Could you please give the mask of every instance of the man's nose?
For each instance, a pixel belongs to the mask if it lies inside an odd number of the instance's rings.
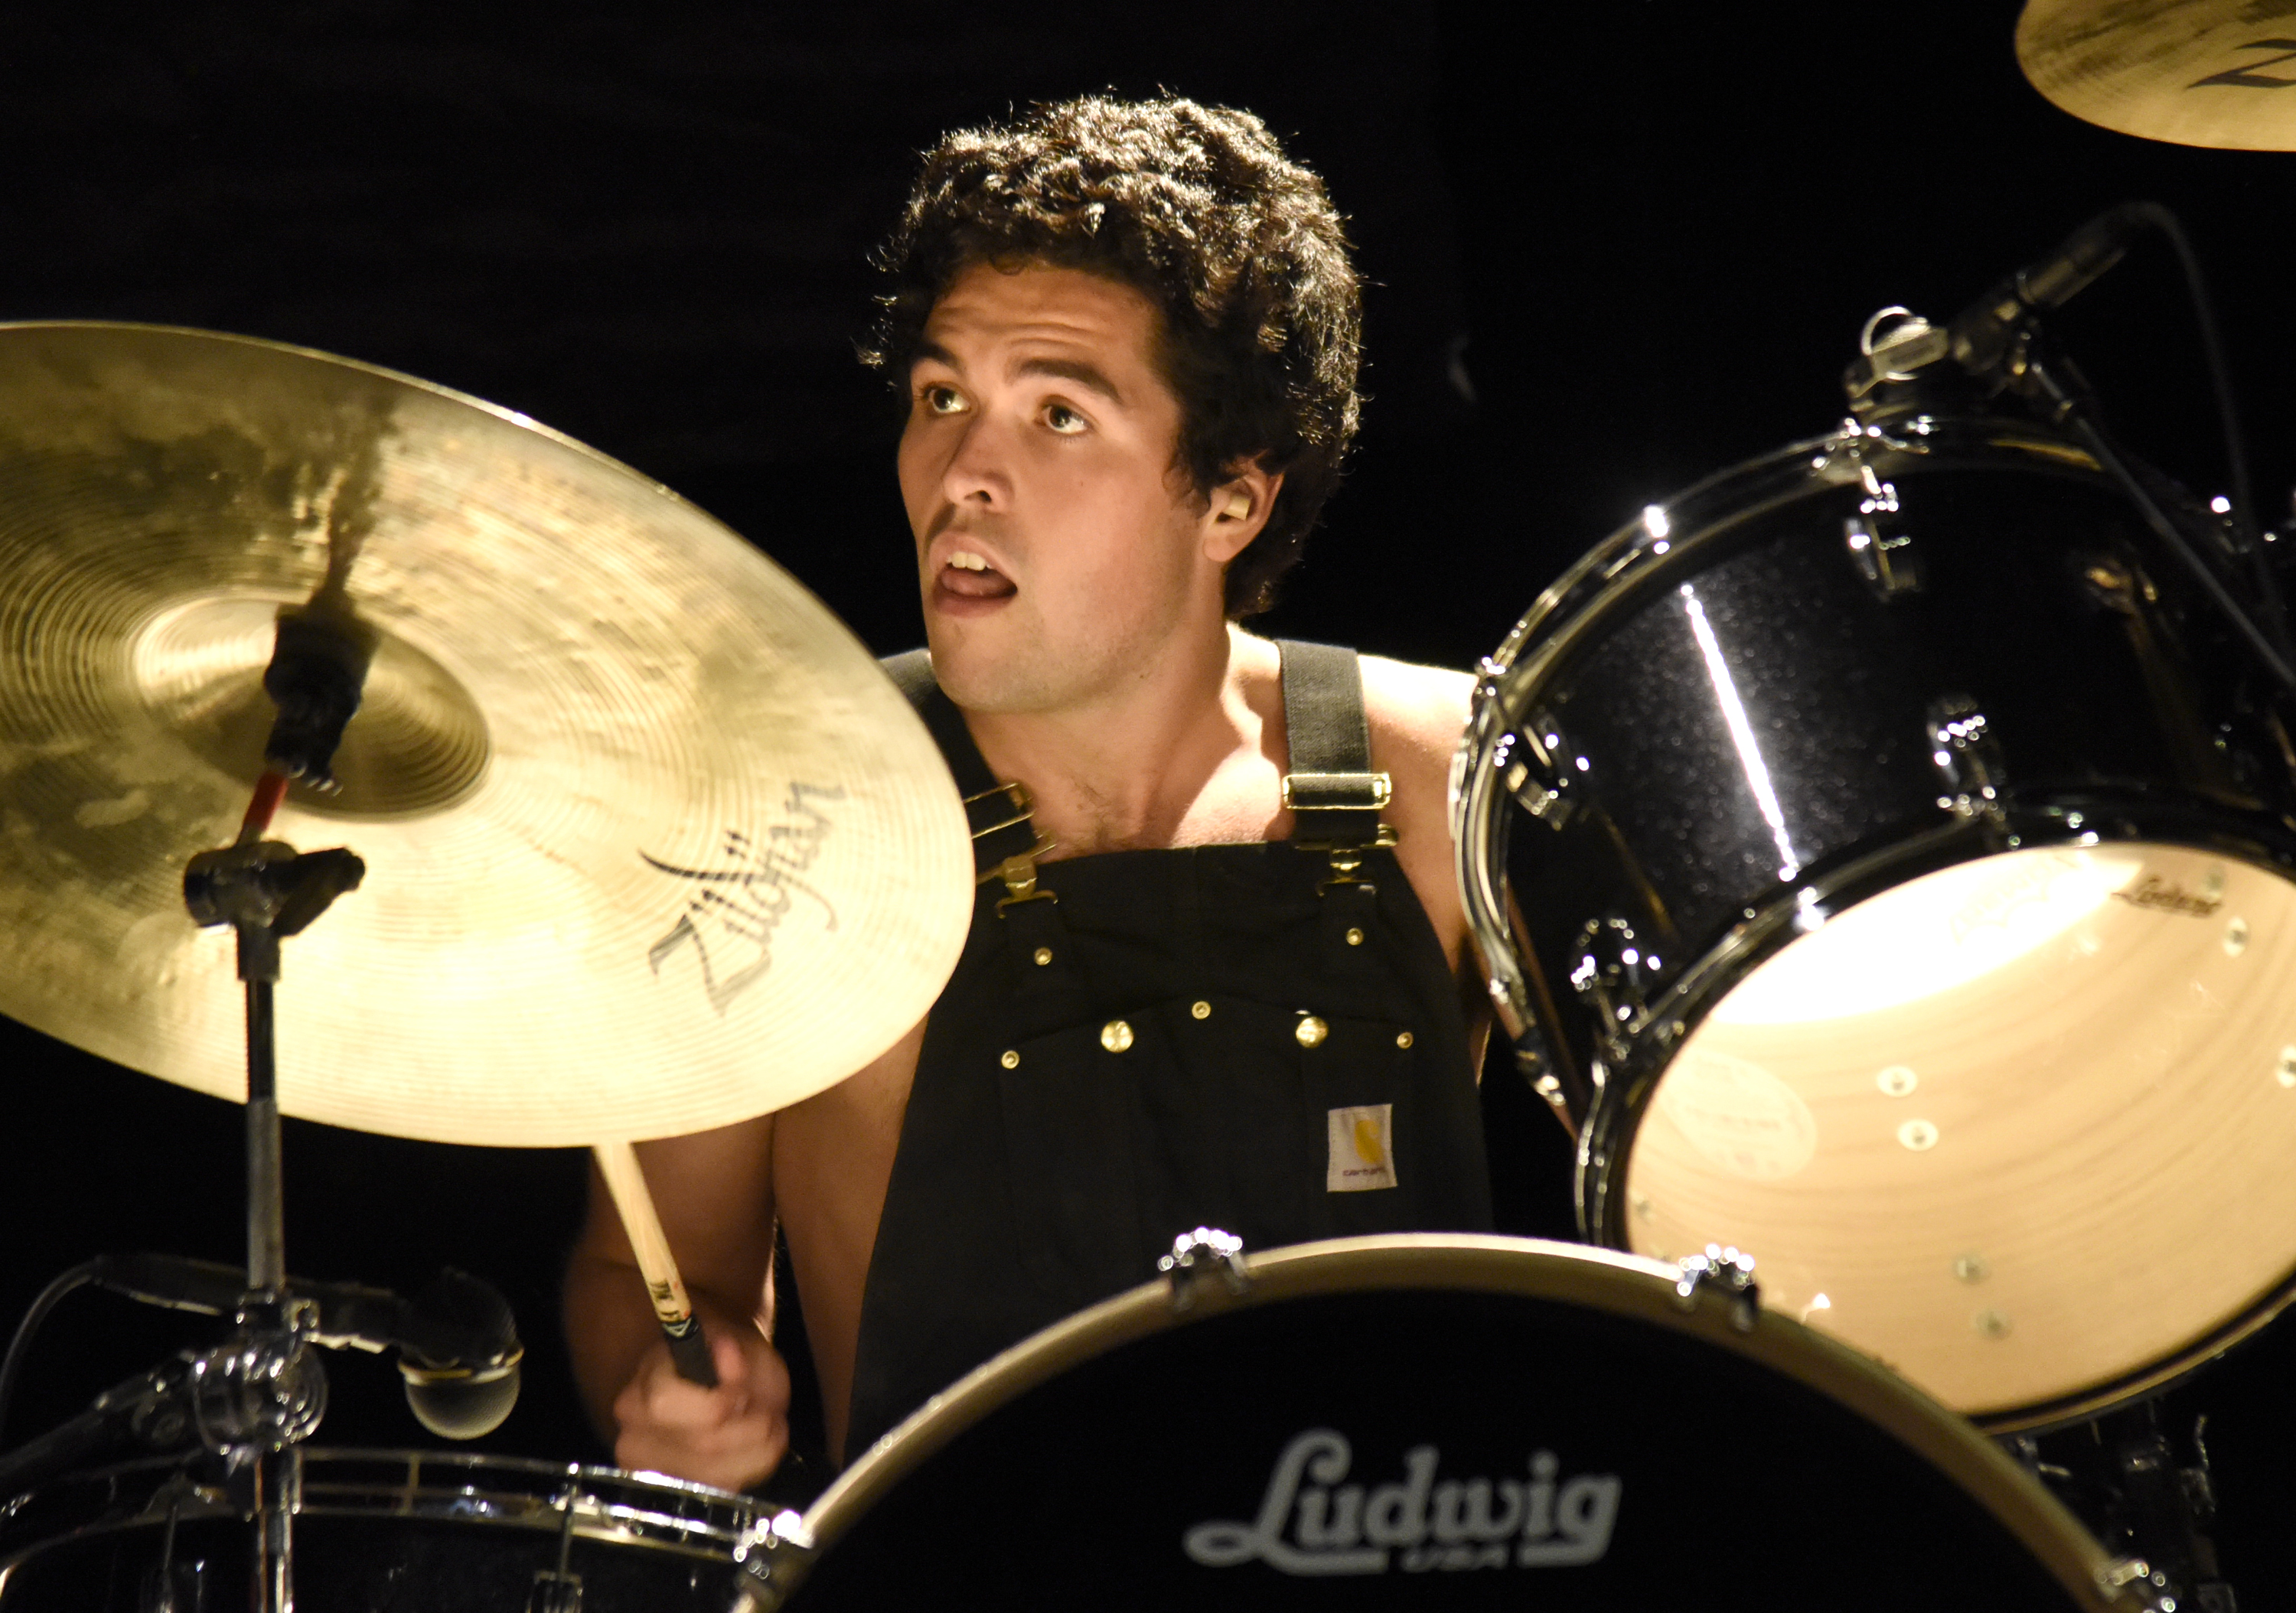
[[[943,495],[952,504],[1002,510],[1010,503],[1013,488],[1010,472],[1009,443],[992,421],[977,415],[964,425],[943,475]]]

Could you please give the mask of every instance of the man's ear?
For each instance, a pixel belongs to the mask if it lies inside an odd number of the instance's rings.
[[[1211,488],[1203,528],[1204,553],[1215,564],[1226,565],[1264,529],[1283,482],[1283,472],[1268,472],[1259,461],[1255,461],[1234,468],[1228,478]]]

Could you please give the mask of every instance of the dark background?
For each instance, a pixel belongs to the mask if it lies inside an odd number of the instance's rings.
[[[866,250],[894,213],[918,149],[946,127],[1090,87],[1175,91],[1254,108],[1327,178],[1369,275],[1365,421],[1353,472],[1269,628],[1457,666],[1488,651],[1559,568],[1649,501],[1837,420],[1840,372],[1869,312],[1897,301],[1941,318],[2100,208],[2134,195],[2163,200],[2185,217],[2218,291],[2267,522],[2284,520],[2296,466],[2296,301],[2288,295],[2295,156],[2160,146],[2078,123],[2030,90],[2013,60],[2013,5],[1648,4],[1477,11],[1231,3],[1130,8],[465,8],[450,15],[377,2],[188,10],[128,27],[94,8],[13,18],[0,58],[0,318],[94,317],[167,322],[296,341],[414,373],[531,414],[677,488],[760,544],[883,652],[919,639],[906,534],[890,469],[894,415],[850,348],[867,315]],[[242,1255],[239,1111],[0,1025],[0,1323],[57,1271],[96,1250],[153,1248],[232,1261]],[[412,1288],[448,1260],[493,1277],[513,1298],[531,1347],[525,1397],[493,1449],[602,1460],[574,1408],[554,1321],[556,1269],[582,1200],[580,1154],[447,1149],[289,1124],[289,1255],[298,1273]],[[2147,246],[2065,315],[2061,328],[2133,442],[2204,493],[2225,482],[2188,309],[2159,247]],[[2210,1413],[2228,1570],[2250,1607],[2294,1606],[2275,1545],[2296,1483],[2284,1336],[2270,1333],[2170,1397],[2178,1419]],[[12,1428],[24,1434],[210,1328],[83,1294],[44,1336]],[[1488,1084],[1496,1172],[1512,1230],[1567,1232],[1563,1140],[1510,1078]],[[335,1356],[329,1443],[414,1443],[386,1363]],[[1707,1406],[1701,1437],[1729,1438],[1727,1407]]]

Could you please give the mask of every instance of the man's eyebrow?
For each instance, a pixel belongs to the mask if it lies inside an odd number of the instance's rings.
[[[1019,367],[1018,373],[1067,380],[1121,406],[1127,402],[1120,391],[1104,373],[1091,364],[1081,361],[1046,357],[1025,360]]]
[[[1123,394],[1111,380],[1095,366],[1081,360],[1040,357],[1024,360],[1014,372],[1019,375],[1062,379],[1099,395],[1121,406],[1127,403]],[[951,350],[927,339],[913,348],[912,368],[931,362],[962,374],[963,368]]]
[[[921,340],[913,350],[910,368],[924,363],[934,363],[954,371],[961,369],[954,355],[947,349],[938,343],[928,340]]]

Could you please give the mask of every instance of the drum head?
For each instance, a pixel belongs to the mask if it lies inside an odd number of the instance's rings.
[[[1670,1269],[1628,1257],[1512,1240],[1395,1237],[1306,1246],[1255,1258],[1240,1298],[1208,1279],[1184,1312],[1160,1282],[1086,1312],[993,1361],[886,1438],[824,1495],[807,1520],[819,1554],[802,1563],[791,1606],[806,1611],[931,1604],[1124,1608],[1655,1607],[1756,1598],[1775,1607],[2070,1609],[2116,1604],[2096,1588],[2103,1557],[2046,1495],[1980,1436],[1857,1356],[1772,1314],[1742,1333],[1718,1294],[1681,1306]]]
[[[2286,1279],[2296,1220],[2296,885],[2239,860],[2178,847],[2140,844],[2020,850],[1942,869],[1850,907],[1784,948],[1725,995],[1665,1069],[1636,1139],[1625,1180],[1631,1247],[1665,1260],[1717,1240],[1756,1252],[1768,1303],[1879,1355],[1942,1400],[1982,1417],[2022,1408],[2022,1421],[2045,1421],[2053,1404],[2112,1396],[2130,1363],[2176,1364],[2217,1319],[2261,1315]]]

